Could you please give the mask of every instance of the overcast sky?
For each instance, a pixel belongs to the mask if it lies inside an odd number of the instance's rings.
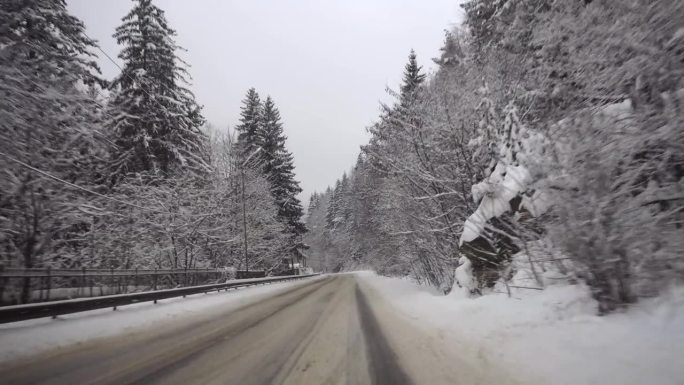
[[[462,16],[456,0],[157,0],[155,4],[164,10],[171,26],[177,31],[177,42],[188,50],[181,55],[191,66],[192,88],[207,120],[219,128],[233,127],[238,123],[241,101],[248,88],[255,87],[262,97],[270,94],[281,112],[290,151],[294,154],[297,177],[304,191],[301,197],[305,204],[313,191],[322,191],[353,165],[359,152],[359,146],[367,142],[366,128],[376,119],[380,100],[387,100],[385,87],[397,88],[410,48],[415,49],[420,63],[429,71],[433,68],[430,58],[437,56],[444,37],[444,30],[459,22]],[[85,23],[88,35],[99,42],[100,47],[116,60],[120,49],[111,35],[132,5],[131,0],[68,0],[70,10]],[[117,75],[119,69],[105,58],[100,59],[104,77],[110,79]]]

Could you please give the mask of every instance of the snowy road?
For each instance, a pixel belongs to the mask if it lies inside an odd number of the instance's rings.
[[[408,360],[425,368],[436,361],[429,357],[410,357],[394,350],[383,325],[394,325],[388,331],[397,327],[380,298],[376,296],[354,275],[339,275],[311,281],[298,286],[285,288],[261,300],[250,303],[238,309],[211,312],[210,316],[195,315],[151,328],[140,329],[120,336],[98,339],[38,354],[19,362],[4,363],[0,368],[0,381],[4,384],[163,384],[391,384],[396,385],[422,383],[406,373],[401,362]]]
[[[260,286],[234,291],[125,306],[116,311],[104,309],[70,315],[54,320],[48,318],[0,325],[0,385],[31,384],[290,384],[303,385],[336,384],[499,385],[681,384],[684,373],[677,359],[682,356],[684,315],[684,292],[680,290],[659,302],[647,303],[624,314],[596,317],[594,302],[581,287],[562,285],[540,291],[516,293],[514,297],[492,294],[474,299],[453,294],[446,296],[403,279],[380,277],[368,271]]]

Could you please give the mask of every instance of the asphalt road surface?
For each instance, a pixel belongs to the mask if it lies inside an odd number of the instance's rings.
[[[486,384],[493,380],[471,375],[475,372],[466,362],[454,361],[445,351],[435,348],[438,336],[423,334],[407,325],[374,293],[353,275],[335,275],[311,280],[303,284],[285,288],[268,297],[229,311],[216,311],[206,316],[180,320],[154,328],[135,331],[116,338],[103,338],[48,352],[0,367],[0,385],[43,384],[83,385],[88,384],[207,384],[233,384],[237,385],[270,384],[312,385],[325,384],[379,384],[398,385],[421,384]]]

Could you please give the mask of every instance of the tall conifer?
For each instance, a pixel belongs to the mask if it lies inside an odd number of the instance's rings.
[[[109,125],[114,132],[118,149],[112,162],[114,179],[126,173],[147,171],[167,176],[182,168],[198,172],[207,169],[205,150],[205,137],[200,130],[204,120],[192,93],[188,88],[188,76],[185,63],[176,56],[177,45],[174,40],[176,33],[168,24],[163,11],[148,0],[137,0],[134,8],[122,19],[123,24],[118,27],[113,35],[124,48],[118,56],[125,62],[121,74],[114,80],[112,89],[115,95],[111,103],[111,118]]]

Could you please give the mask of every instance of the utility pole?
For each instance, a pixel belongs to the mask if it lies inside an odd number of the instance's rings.
[[[244,249],[245,271],[247,273],[249,272],[248,261],[248,252],[247,235],[246,212],[245,189],[245,167],[252,157],[261,151],[261,147],[256,150],[246,159],[242,162],[240,166],[241,178],[241,189],[242,205],[243,227],[243,239]]]
[[[248,253],[247,236],[246,213],[245,190],[245,181],[244,164],[241,168],[241,189],[242,203],[243,225],[243,238],[244,252],[245,270],[248,274],[249,271],[248,262]]]

